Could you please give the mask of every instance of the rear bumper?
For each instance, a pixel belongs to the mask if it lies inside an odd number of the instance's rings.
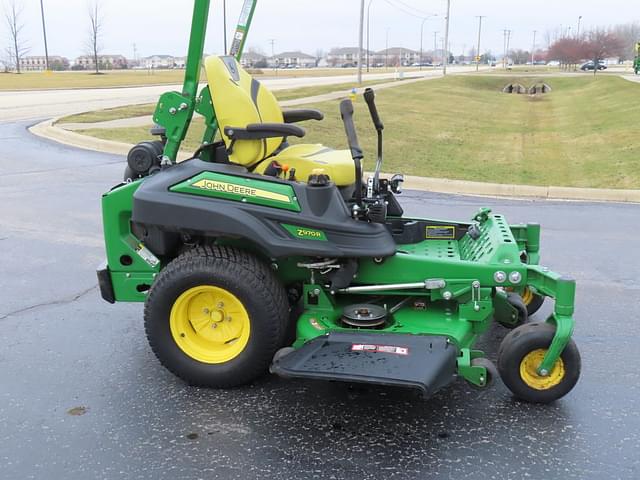
[[[97,271],[98,283],[100,290],[101,295],[103,299],[109,303],[114,304],[115,302],[115,294],[110,272],[106,260],[98,267]]]

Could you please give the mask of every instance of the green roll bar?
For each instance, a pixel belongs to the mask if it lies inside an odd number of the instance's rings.
[[[191,31],[184,82],[182,92],[167,92],[161,96],[153,116],[154,123],[165,129],[166,143],[163,155],[162,164],[167,165],[175,163],[181,145],[186,136],[195,112],[205,117],[207,127],[203,140],[203,144],[209,144],[215,135],[217,123],[211,100],[210,89],[206,86],[198,96],[198,93],[211,0],[194,0],[194,7]],[[240,61],[252,21],[258,0],[245,0],[236,31],[233,38],[230,54]]]

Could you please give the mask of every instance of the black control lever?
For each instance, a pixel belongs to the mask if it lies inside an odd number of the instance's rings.
[[[363,152],[359,144],[354,122],[353,117],[354,113],[353,102],[349,99],[344,99],[340,105],[340,110],[346,133],[351,154],[355,164],[356,176],[356,189],[355,191],[357,207],[362,207],[362,166]]]
[[[378,135],[378,149],[375,173],[374,175],[373,188],[374,192],[379,192],[379,179],[383,161],[383,135],[384,125],[381,120],[375,103],[375,93],[373,89],[367,88],[364,93],[364,97],[369,109],[371,117]]]
[[[375,91],[371,88],[366,88],[364,95],[365,100],[367,104],[376,130],[380,131],[384,130],[384,125],[380,119],[377,108],[375,102]]]

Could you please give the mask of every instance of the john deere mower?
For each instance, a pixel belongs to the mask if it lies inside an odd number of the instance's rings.
[[[102,296],[108,302],[144,302],[144,324],[151,348],[165,367],[191,385],[224,388],[245,384],[268,372],[290,379],[314,379],[412,387],[429,396],[460,378],[477,388],[486,388],[498,375],[515,396],[529,402],[549,403],[567,394],[578,381],[581,359],[572,338],[575,282],[540,265],[540,228],[538,224],[515,225],[485,207],[463,222],[406,216],[398,200],[404,176],[382,177],[384,126],[376,108],[374,91],[367,89],[363,95],[378,135],[378,153],[374,174],[364,179],[362,151],[354,127],[354,107],[349,98],[339,103],[350,150],[336,150],[320,145],[288,142],[306,135],[299,122],[323,120],[323,114],[315,110],[282,110],[273,94],[243,69],[239,62],[257,0],[246,0],[230,54],[208,58],[204,64],[208,85],[197,93],[210,0],[196,0],[184,89],[162,95],[154,115],[156,141],[138,144],[129,154],[125,180],[102,197],[107,261],[97,272]],[[175,161],[195,111],[205,119],[206,131],[200,147],[188,161]],[[496,366],[473,346],[494,321],[510,330],[500,345]],[[554,301],[552,312],[541,322],[528,321],[548,297]]]

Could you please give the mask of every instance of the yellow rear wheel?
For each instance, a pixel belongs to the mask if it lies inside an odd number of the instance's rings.
[[[227,362],[238,356],[245,348],[249,340],[251,325],[249,316],[242,302],[233,294],[223,288],[207,285],[190,288],[180,295],[173,305],[170,315],[170,326],[173,339],[181,350],[187,355],[195,360],[205,363],[214,364]]]
[[[145,330],[152,349],[162,364],[173,373],[193,385],[222,388],[242,385],[252,381],[267,371],[275,352],[283,346],[288,318],[288,302],[285,289],[269,266],[251,254],[228,247],[202,247],[191,250],[176,258],[163,269],[152,286],[145,304]]]

